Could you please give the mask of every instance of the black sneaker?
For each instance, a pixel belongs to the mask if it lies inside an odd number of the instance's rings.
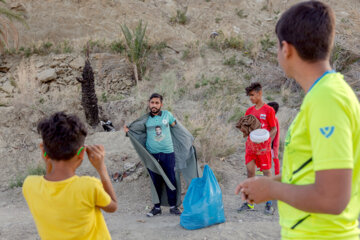
[[[181,215],[181,211],[177,208],[179,207],[172,207],[174,208],[170,208],[170,214],[179,215]]]
[[[162,212],[160,208],[153,207],[153,208],[150,212],[146,214],[148,217],[152,217],[157,215],[161,215]]]
[[[236,210],[239,212],[245,211],[249,211],[254,210],[254,205],[252,204],[250,204],[246,202],[244,203],[243,204],[239,209]]]
[[[273,215],[274,213],[274,209],[270,203],[266,203],[264,213],[267,215]]]

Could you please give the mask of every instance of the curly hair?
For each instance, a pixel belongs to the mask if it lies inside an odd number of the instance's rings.
[[[57,112],[47,118],[42,119],[38,124],[37,129],[38,133],[41,135],[43,142],[45,151],[49,157],[54,160],[68,160],[72,158],[77,152],[80,147],[84,145],[85,139],[87,135],[87,131],[84,124],[80,120],[77,116],[73,115],[68,115],[63,112]]]
[[[254,91],[258,92],[262,90],[262,87],[260,83],[256,82],[253,83],[245,89],[246,91],[246,95],[249,96],[250,92]]]

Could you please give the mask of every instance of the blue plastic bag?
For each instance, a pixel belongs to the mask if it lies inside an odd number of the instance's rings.
[[[180,217],[180,225],[186,229],[191,230],[202,228],[216,224],[225,222],[224,209],[222,199],[222,192],[218,183],[211,169],[208,165],[205,165],[202,178],[196,178],[192,180],[184,199],[183,204],[184,209]]]

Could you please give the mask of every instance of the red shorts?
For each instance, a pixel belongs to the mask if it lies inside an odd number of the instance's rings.
[[[254,160],[257,167],[260,168],[260,171],[264,170],[268,170],[271,169],[271,160],[272,160],[271,156],[271,152],[268,153],[260,155],[248,154],[247,152],[245,155],[245,163],[247,164],[253,160]]]

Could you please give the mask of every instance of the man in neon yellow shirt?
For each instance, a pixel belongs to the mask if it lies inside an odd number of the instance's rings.
[[[45,162],[47,166],[47,171],[45,176],[28,176],[23,185],[23,194],[27,202],[36,224],[39,235],[43,240],[90,239],[107,240],[111,238],[104,219],[100,209],[109,212],[114,212],[117,208],[117,203],[116,196],[110,181],[104,162],[104,147],[100,145],[84,146],[85,138],[87,134],[85,127],[75,115],[67,115],[60,112],[54,114],[48,118],[41,121],[38,126],[38,130],[42,137],[43,141],[40,145]],[[79,177],[74,173],[81,164],[84,158],[85,150],[91,163],[100,175],[101,181],[97,178],[86,176]]]
[[[279,200],[279,210],[282,239],[328,239],[359,240],[360,183],[360,104],[352,89],[344,80],[342,75],[332,70],[329,61],[335,33],[335,20],[334,13],[328,5],[317,1],[310,1],[296,4],[284,13],[275,27],[279,42],[278,49],[278,61],[288,77],[294,78],[304,90],[306,94],[299,112],[288,130],[285,145],[282,173],[282,177],[257,177],[249,179],[239,184],[235,190],[236,194],[241,193],[243,199],[257,203],[275,199]]]

